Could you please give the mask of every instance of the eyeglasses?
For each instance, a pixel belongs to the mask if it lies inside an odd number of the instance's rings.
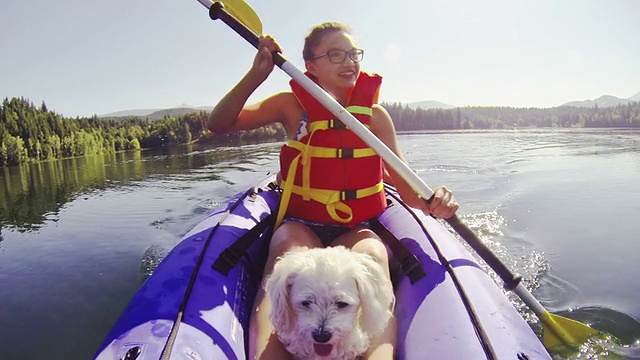
[[[325,56],[328,58],[331,63],[335,64],[339,64],[343,63],[348,55],[350,59],[354,62],[362,62],[364,55],[364,50],[355,48],[348,51],[337,49],[328,49],[325,53],[321,55],[311,59],[312,60],[316,60]]]

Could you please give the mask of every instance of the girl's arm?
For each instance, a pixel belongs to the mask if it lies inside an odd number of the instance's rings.
[[[207,128],[214,133],[219,133],[258,128],[264,125],[276,122],[282,122],[285,117],[283,111],[282,103],[287,97],[286,93],[274,95],[254,105],[245,106],[246,101],[259,85],[263,83],[272,71],[274,66],[271,53],[275,51],[281,51],[280,46],[269,36],[260,37],[259,49],[255,57],[251,68],[247,73],[216,105],[208,117]]]
[[[389,166],[385,163],[385,168],[388,172],[402,199],[407,205],[422,210],[425,214],[440,218],[449,218],[456,212],[459,206],[455,200],[451,192],[446,187],[442,186],[436,189],[434,197],[430,205],[416,193],[404,179]],[[395,128],[393,122],[389,114],[382,106],[375,104],[372,108],[371,131],[403,161],[406,162],[398,143]]]

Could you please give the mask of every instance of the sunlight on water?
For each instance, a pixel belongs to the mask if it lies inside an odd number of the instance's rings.
[[[156,236],[153,243],[147,248],[142,257],[140,265],[140,274],[141,282],[143,282],[149,277],[150,277],[157,267],[179,241],[179,237],[173,235],[167,232],[162,232],[160,235]]]
[[[496,211],[465,215],[461,218],[482,240],[486,241],[496,237],[504,235],[500,229],[505,224],[505,219],[496,212]]]
[[[507,267],[513,272],[521,275],[523,283],[528,290],[532,291],[540,286],[540,282],[542,278],[549,270],[549,266],[544,254],[533,250],[522,247],[519,249],[510,249],[496,240],[505,234],[499,229],[505,224],[505,219],[495,211],[482,213],[466,215],[461,218],[480,238],[489,249],[498,256]],[[502,289],[503,282],[497,274],[485,263],[476,254],[462,239],[461,241],[479,261],[482,267],[509,298],[513,304],[520,313],[530,324],[534,324],[538,322],[537,318],[519,298],[513,293]]]
[[[223,203],[218,201],[212,200],[206,200],[208,201],[200,202],[194,209],[194,213],[200,214],[201,213],[209,214],[211,211],[220,207],[224,204]]]
[[[505,223],[505,219],[495,211],[464,215],[461,218],[480,238],[489,249],[498,256],[511,271],[522,276],[522,282],[529,291],[533,292],[544,284],[546,288],[552,287],[556,289],[555,297],[547,299],[537,296],[538,300],[548,304],[558,298],[557,291],[570,292],[577,291],[572,285],[554,276],[548,274],[550,269],[548,261],[544,253],[533,250],[524,246],[509,248],[497,240],[504,235],[501,229]],[[582,344],[578,349],[572,348],[554,349],[551,353],[553,358],[557,360],[576,360],[587,359],[591,360],[604,358],[611,359],[640,359],[640,341],[636,341],[633,345],[622,345],[620,340],[613,336],[606,333],[600,333]],[[518,311],[540,337],[542,336],[542,327],[538,318],[516,294],[502,288],[503,282],[499,276],[454,232],[454,234],[476,258],[482,267],[507,296]],[[612,310],[588,308],[564,311],[562,316],[579,320],[578,314],[582,314],[593,320],[595,312],[607,312],[607,319],[619,317],[623,314],[613,314]],[[617,328],[621,326],[620,322],[616,324]],[[565,313],[573,314],[567,317]],[[587,324],[585,319],[580,321]],[[632,324],[627,327],[635,326]]]
[[[603,334],[599,334],[590,338],[581,345],[577,350],[569,348],[563,349],[554,349],[552,355],[553,359],[560,360],[581,360],[610,359],[640,359],[640,340],[633,345],[620,345],[618,340],[614,336]]]
[[[140,268],[140,272],[141,282],[143,282],[152,275],[156,268],[162,261],[167,256],[171,249],[171,247],[165,246],[161,244],[153,244],[146,250],[142,258]]]
[[[414,171],[419,174],[421,173],[440,172],[466,173],[470,173],[475,174],[479,170],[468,167],[462,166],[456,166],[448,165],[446,166],[442,165],[438,165],[428,168],[415,168]]]

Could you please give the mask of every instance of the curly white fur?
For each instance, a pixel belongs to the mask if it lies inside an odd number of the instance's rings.
[[[266,284],[266,290],[272,305],[271,320],[280,340],[286,348],[295,358],[324,360],[335,359],[354,359],[366,352],[369,347],[371,336],[382,332],[391,318],[395,300],[391,284],[382,266],[369,255],[351,251],[341,246],[306,250],[291,250],[278,260],[271,275]]]

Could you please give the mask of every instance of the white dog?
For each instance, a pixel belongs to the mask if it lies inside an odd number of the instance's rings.
[[[266,284],[266,289],[272,305],[270,319],[279,338],[288,351],[298,359],[355,359],[366,352],[369,347],[371,337],[382,332],[392,316],[395,299],[390,281],[381,265],[368,255],[351,251],[342,246],[326,248],[291,250],[278,260],[271,275]]]

